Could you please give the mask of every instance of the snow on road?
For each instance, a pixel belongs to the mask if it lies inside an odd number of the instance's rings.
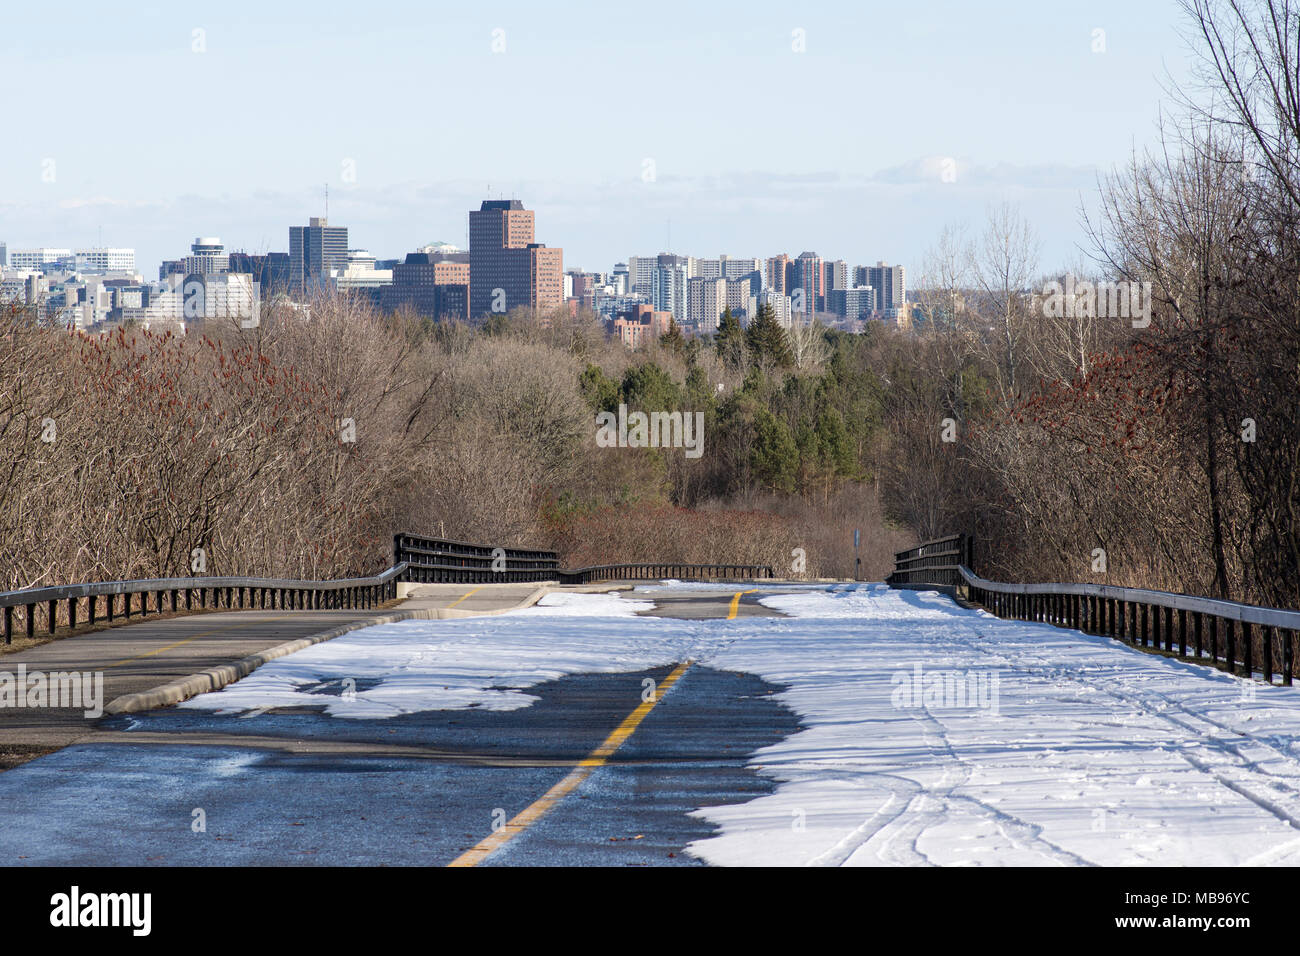
[[[695,813],[719,826],[717,835],[690,845],[690,852],[718,864],[907,865],[1177,865],[1300,864],[1300,690],[1250,683],[1207,667],[1158,657],[1075,631],[1003,620],[960,608],[941,595],[868,586],[803,587],[761,599],[791,617],[687,621],[632,616],[638,605],[604,595],[553,595],[543,606],[496,617],[446,621],[409,621],[362,630],[273,662],[236,684],[182,705],[230,712],[323,701],[310,693],[324,681],[356,679],[361,690],[334,698],[328,711],[338,717],[373,718],[417,710],[480,706],[502,710],[529,706],[527,687],[571,673],[633,671],[690,658],[714,668],[752,673],[786,687],[778,699],[800,716],[804,729],[753,755],[750,765],[779,784],[774,792],[743,804],[703,808]]]

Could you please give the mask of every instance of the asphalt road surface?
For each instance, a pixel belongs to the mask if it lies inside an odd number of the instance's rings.
[[[540,701],[518,710],[425,711],[381,720],[338,720],[314,708],[274,709],[235,719],[199,710],[173,708],[101,719],[78,743],[0,774],[0,858],[26,865],[699,865],[683,848],[714,830],[689,812],[699,807],[748,801],[771,790],[770,782],[746,766],[750,754],[797,731],[797,719],[772,697],[779,689],[754,677],[684,663],[635,673],[574,675],[528,688]],[[724,585],[705,593],[649,592],[661,616],[704,620],[775,614],[755,602],[762,594],[745,585]],[[323,695],[342,692],[327,682],[315,691]],[[645,678],[659,689],[647,701]]]
[[[177,616],[149,616],[131,623],[64,638],[0,656],[0,670],[15,674],[21,665],[31,672],[102,672],[102,705],[122,695],[142,692],[221,664],[225,664],[281,644],[349,624],[374,620],[402,611],[456,608],[477,614],[513,607],[538,589],[536,584],[472,585],[423,585],[415,598],[385,609],[319,610],[216,611]],[[95,733],[95,720],[86,718],[86,707],[14,708],[0,708],[0,768],[6,751],[21,762],[23,752],[43,752],[70,744]]]

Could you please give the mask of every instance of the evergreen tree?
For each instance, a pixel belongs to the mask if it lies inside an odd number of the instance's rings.
[[[599,366],[589,363],[579,378],[579,387],[588,404],[596,411],[615,411],[619,403],[620,394],[618,382],[607,376]]]
[[[730,309],[725,308],[720,318],[718,331],[714,340],[715,347],[719,356],[725,364],[735,367],[740,365],[742,359],[745,342],[745,334],[738,320],[732,313]]]
[[[767,487],[778,492],[791,493],[795,491],[799,466],[799,450],[788,426],[765,408],[760,408],[754,418],[754,439],[751,448],[750,461],[756,475]]]
[[[679,355],[685,355],[687,348],[687,343],[674,317],[670,317],[668,329],[660,338],[661,345]]]
[[[754,361],[759,364],[766,362],[781,368],[790,367],[793,363],[793,358],[786,333],[777,320],[771,305],[763,304],[750,324],[745,336],[747,346]]]

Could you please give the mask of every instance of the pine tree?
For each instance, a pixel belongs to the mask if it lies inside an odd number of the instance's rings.
[[[660,343],[666,348],[680,355],[685,355],[687,348],[687,343],[674,317],[670,317],[668,328],[660,338]]]
[[[745,335],[738,320],[732,313],[730,309],[725,308],[720,318],[718,331],[714,340],[715,347],[719,356],[725,364],[732,366],[739,366],[742,360],[745,341]]]
[[[759,307],[758,311],[746,332],[746,343],[752,357],[756,363],[768,362],[778,367],[787,368],[793,364],[789,341],[785,331],[780,325],[771,306],[765,303]]]

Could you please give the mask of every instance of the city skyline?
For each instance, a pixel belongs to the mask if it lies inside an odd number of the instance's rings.
[[[486,12],[393,4],[382,18],[341,17],[339,4],[266,10],[146,8],[112,16],[90,5],[70,4],[65,31],[48,35],[36,9],[13,10],[0,48],[49,103],[80,104],[84,116],[106,109],[86,95],[111,60],[118,91],[150,90],[149,100],[114,99],[112,114],[140,118],[99,136],[69,137],[60,125],[38,125],[0,160],[0,231],[13,247],[65,244],[134,247],[141,262],[160,262],[199,234],[220,235],[229,247],[255,253],[282,250],[283,224],[325,215],[324,187],[330,185],[329,219],[348,223],[365,248],[390,257],[438,239],[466,247],[466,211],[482,200],[528,196],[572,267],[598,270],[639,251],[757,255],[808,248],[846,259],[918,262],[944,224],[964,221],[977,228],[990,202],[1022,201],[1042,239],[1045,269],[1075,262],[1079,205],[1090,203],[1098,175],[1152,141],[1166,63],[1184,69],[1172,0],[1139,11],[1113,1],[1040,10],[1028,2],[1007,3],[998,17],[952,3],[927,21],[900,10],[866,11],[841,3],[803,12],[768,3],[701,10],[669,3],[650,15],[578,5],[548,12],[509,2]],[[344,81],[305,110],[286,108],[285,76],[334,63]],[[193,89],[216,90],[231,110],[191,122]],[[653,82],[623,82],[628,60],[653,55]],[[427,120],[411,114],[424,97],[438,104]],[[542,109],[532,108],[536,80],[547,84]]]

